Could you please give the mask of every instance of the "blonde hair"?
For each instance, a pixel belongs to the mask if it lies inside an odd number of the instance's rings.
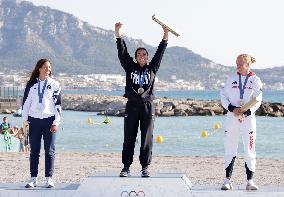
[[[248,54],[241,54],[237,57],[237,61],[240,59],[244,60],[248,63],[252,63],[251,64],[256,62],[256,59],[252,56]]]

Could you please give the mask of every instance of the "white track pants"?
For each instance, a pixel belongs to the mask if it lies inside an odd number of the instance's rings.
[[[243,143],[244,147],[244,159],[250,171],[255,172],[256,158],[255,146],[256,132],[256,121],[255,116],[250,116],[246,117],[245,121],[241,123],[239,121],[232,113],[228,113],[225,122],[225,135],[224,139],[225,155],[225,168],[227,168],[231,162],[233,158],[233,157],[237,156],[237,153],[239,138],[240,135],[242,138]]]

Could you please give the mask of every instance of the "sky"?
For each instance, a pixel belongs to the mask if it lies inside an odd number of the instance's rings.
[[[284,27],[283,23],[284,19],[284,0],[138,0],[74,0],[28,0],[37,5],[44,5],[56,9],[70,13],[89,24],[109,30],[114,30],[114,26],[115,22],[120,22],[124,25],[121,30],[125,35],[137,39],[141,39],[148,44],[153,46],[157,46],[163,34],[162,28],[150,18],[155,14],[162,20],[166,22],[168,26],[176,30],[181,34],[178,38],[173,35],[169,36],[168,46],[176,46],[185,47],[200,55],[213,61],[216,63],[228,66],[235,66],[235,62],[237,55],[244,53],[250,54],[256,58],[256,63],[252,66],[255,68],[266,68],[278,66],[284,66]]]

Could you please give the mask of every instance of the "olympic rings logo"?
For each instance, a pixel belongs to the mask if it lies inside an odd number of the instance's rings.
[[[140,191],[135,192],[137,191],[129,191],[131,192],[126,191],[122,191],[121,193],[121,197],[145,197],[146,196],[144,192],[145,191],[140,190]]]

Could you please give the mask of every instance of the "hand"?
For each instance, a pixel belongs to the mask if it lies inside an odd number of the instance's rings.
[[[162,25],[162,26],[164,33],[168,33],[169,31],[166,25]]]
[[[241,116],[243,114],[240,109],[241,108],[235,108],[233,111],[234,115],[237,116]]]
[[[168,40],[168,32],[169,32],[168,28],[164,25],[162,25],[162,26],[164,33],[163,38],[164,40]]]
[[[246,116],[243,114],[239,117],[239,122],[241,123],[245,121]]]
[[[57,131],[57,126],[56,125],[52,125],[50,129],[51,132],[54,133]]]
[[[120,28],[122,27],[122,23],[118,22],[116,23],[115,24],[115,34],[117,37],[121,37],[120,32]]]

